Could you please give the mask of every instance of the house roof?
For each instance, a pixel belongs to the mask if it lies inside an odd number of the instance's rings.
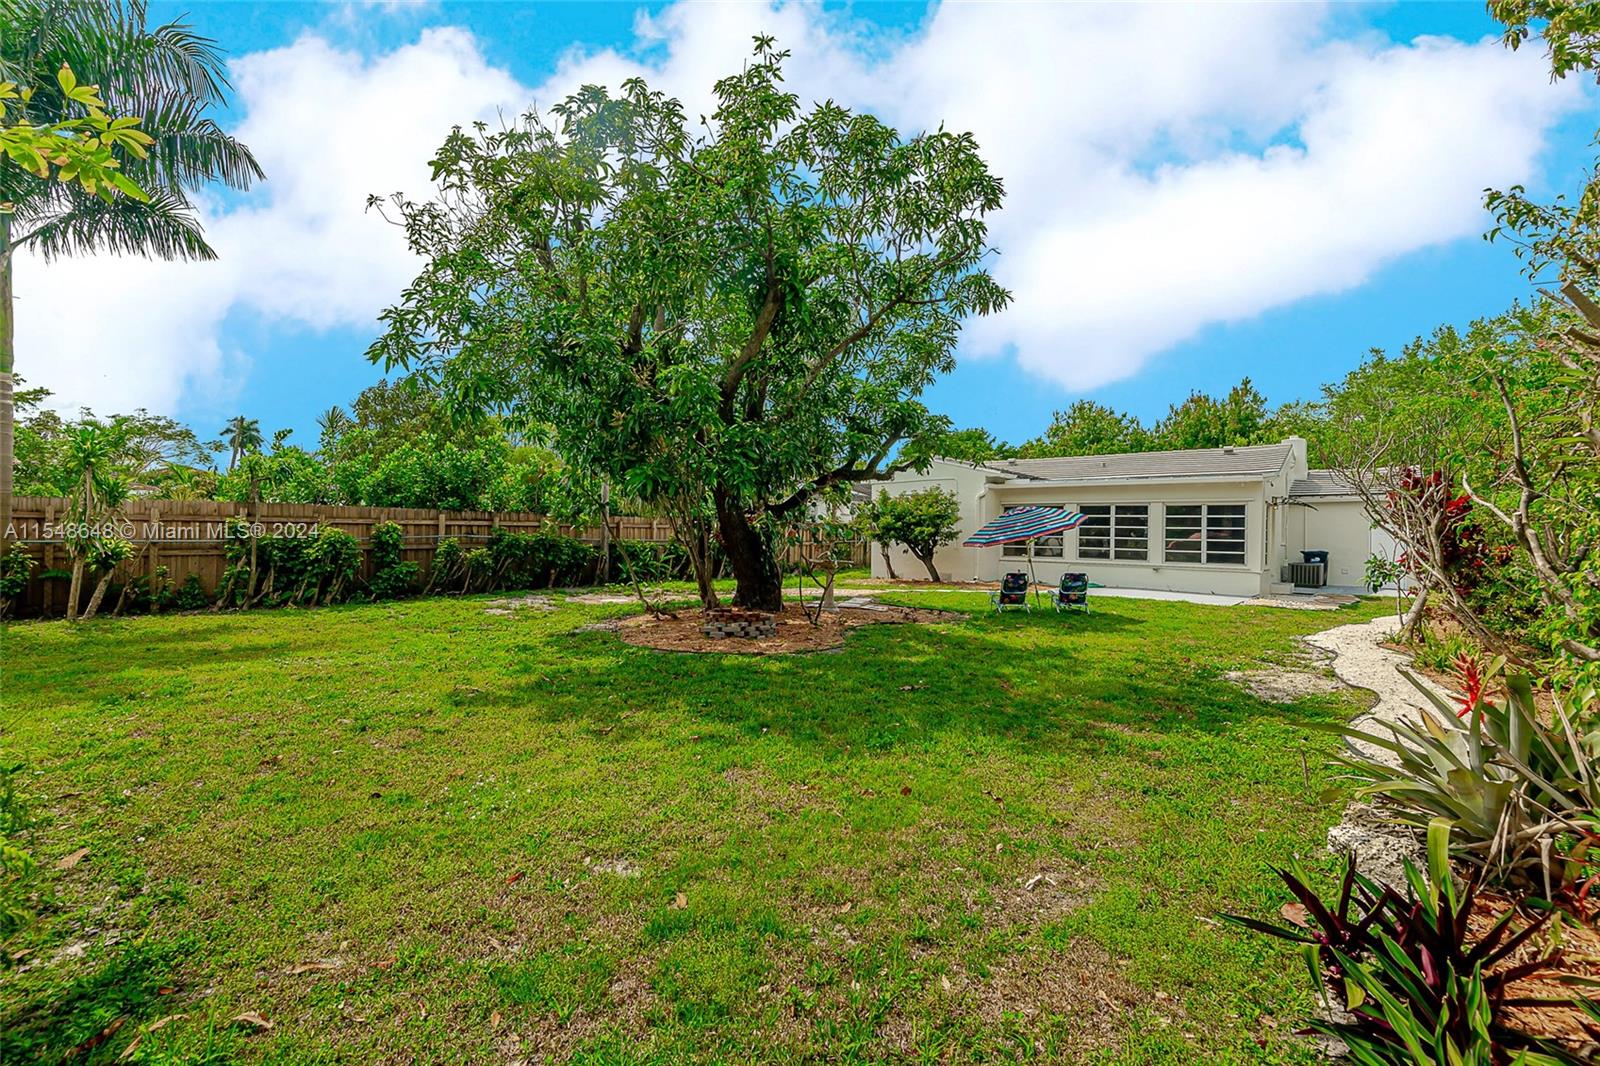
[[[1290,497],[1325,496],[1350,496],[1356,494],[1355,488],[1345,477],[1335,470],[1325,469],[1311,469],[1306,478],[1293,480],[1290,489]]]
[[[1222,448],[1178,450],[1038,459],[992,460],[987,466],[1024,478],[1051,481],[1106,481],[1179,478],[1188,479],[1247,480],[1268,477],[1281,471],[1291,455],[1292,444],[1279,444]]]

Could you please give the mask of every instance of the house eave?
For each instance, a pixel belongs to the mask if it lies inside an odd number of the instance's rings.
[[[1012,488],[1100,487],[1123,485],[1158,485],[1229,484],[1261,484],[1275,477],[1276,473],[1255,473],[1222,475],[1208,474],[1186,475],[1127,475],[1092,478],[1083,477],[1062,479],[1033,478],[1007,483],[1001,487]]]

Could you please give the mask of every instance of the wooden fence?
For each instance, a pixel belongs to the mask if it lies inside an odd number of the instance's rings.
[[[424,575],[429,574],[437,542],[453,536],[469,547],[483,544],[497,528],[517,532],[558,531],[598,546],[602,540],[601,528],[557,524],[544,515],[522,512],[459,512],[428,509],[265,503],[253,505],[220,501],[133,499],[124,506],[116,524],[119,534],[134,543],[135,555],[117,568],[114,585],[141,574],[154,577],[157,567],[167,567],[169,582],[179,587],[194,573],[206,589],[215,591],[227,566],[224,550],[224,530],[227,520],[237,517],[258,524],[265,535],[309,533],[315,527],[331,526],[352,533],[366,549],[373,525],[391,520],[402,528],[404,560],[416,562]],[[70,567],[64,543],[69,502],[66,498],[17,496],[13,501],[13,539],[28,545],[39,565],[16,609],[18,616],[63,613],[69,586],[64,579],[39,577],[42,572]],[[673,524],[667,519],[618,516],[611,521],[620,539],[664,544],[672,540]],[[868,545],[861,541],[852,548],[852,565],[866,566]],[[784,565],[795,565],[810,542],[784,551]],[[370,561],[363,555],[363,577],[370,574]]]

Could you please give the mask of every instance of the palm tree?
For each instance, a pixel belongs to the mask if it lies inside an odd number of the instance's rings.
[[[354,424],[349,415],[338,405],[333,405],[317,418],[319,429],[319,443],[323,449],[330,449]]]
[[[127,481],[119,474],[119,465],[125,461],[128,438],[126,421],[119,418],[106,423],[88,419],[69,434],[64,443],[64,466],[73,483],[68,523],[74,532],[65,539],[72,566],[66,614],[68,621],[75,618],[81,593],[85,562],[102,534],[100,527],[106,517],[120,507],[127,497]]]
[[[45,259],[104,251],[145,255],[166,259],[212,260],[216,254],[205,241],[188,194],[214,180],[242,190],[264,175],[248,149],[223,131],[208,114],[231,90],[217,45],[178,21],[147,29],[145,0],[0,0],[0,79],[33,88],[33,96],[7,115],[40,127],[73,116],[73,106],[61,91],[55,75],[66,64],[82,84],[97,84],[108,114],[140,118],[140,128],[153,139],[145,159],[123,158],[122,171],[148,195],[147,201],[128,196],[98,197],[78,184],[37,176],[0,155],[0,211],[0,545],[10,524],[12,488],[14,339],[12,293],[14,250],[32,245]]]
[[[264,443],[258,419],[248,419],[241,414],[231,419],[221,431],[226,446],[230,448],[230,459],[228,471],[232,472],[240,459],[247,454],[258,451]]]

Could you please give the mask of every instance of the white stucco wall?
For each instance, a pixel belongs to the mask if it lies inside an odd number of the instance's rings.
[[[1393,539],[1383,531],[1374,529],[1359,499],[1334,497],[1296,501],[1287,508],[1290,560],[1299,560],[1301,549],[1322,549],[1330,552],[1328,585],[1346,588],[1363,587],[1366,561],[1375,552],[1393,560],[1396,553]]]
[[[1265,592],[1263,564],[1265,498],[1261,481],[1019,487],[1015,482],[991,494],[999,498],[996,515],[1007,505],[1030,504],[1060,505],[1076,511],[1086,505],[1128,503],[1149,505],[1149,558],[1143,562],[1081,558],[1078,549],[1078,531],[1065,534],[1062,559],[1034,559],[1034,569],[1040,581],[1055,585],[1064,571],[1087,573],[1091,581],[1104,586],[1253,596]],[[1208,503],[1245,504],[1245,560],[1243,564],[1213,564],[1165,561],[1164,556],[1165,506]],[[1026,559],[1004,556],[999,547],[982,550],[986,557],[982,574],[984,580],[996,580],[1003,571],[1026,568]]]
[[[988,479],[999,477],[995,473],[961,462],[936,460],[926,474],[909,471],[899,475],[886,484],[874,486],[874,497],[884,491],[896,495],[937,487],[955,493],[961,505],[961,535],[956,544],[943,547],[935,552],[935,566],[944,580],[968,581],[973,579],[975,562],[981,550],[962,548],[958,542],[999,512],[985,513],[982,493]],[[902,579],[925,580],[929,577],[922,563],[901,545],[891,545],[888,552],[896,575]],[[874,577],[888,577],[888,572],[879,545],[874,545],[871,555],[872,572]]]

